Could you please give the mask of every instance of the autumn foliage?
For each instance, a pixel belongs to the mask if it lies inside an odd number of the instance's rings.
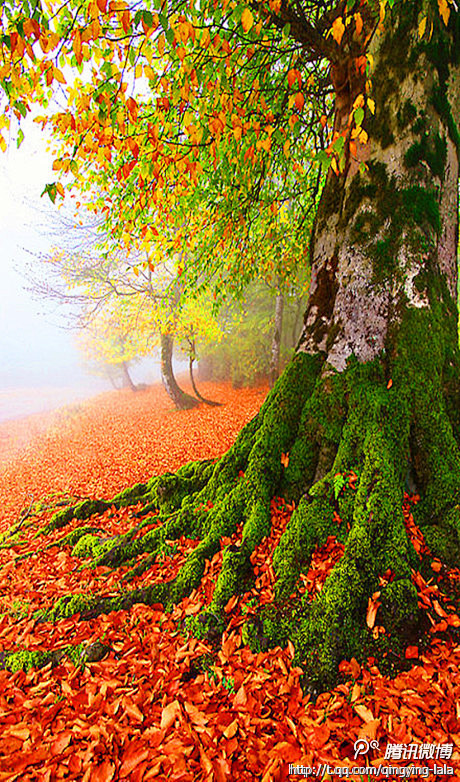
[[[60,595],[80,591],[106,595],[116,591],[127,568],[79,568],[81,561],[56,545],[63,531],[35,539],[35,531],[51,513],[46,509],[26,519],[19,540],[0,549],[0,660],[15,647],[39,652],[83,644],[82,664],[76,666],[65,656],[43,667],[16,671],[0,670],[0,780],[46,780],[69,779],[102,782],[117,780],[240,781],[289,779],[289,763],[347,768],[382,763],[386,743],[453,743],[452,768],[460,768],[460,622],[446,593],[459,590],[460,570],[447,570],[438,559],[432,561],[429,579],[414,571],[413,576],[431,631],[424,647],[407,648],[405,670],[392,680],[382,675],[371,658],[363,667],[353,660],[341,663],[341,682],[333,691],[320,694],[316,701],[301,693],[301,668],[292,667],[293,645],[254,654],[242,643],[241,628],[256,603],[270,604],[274,598],[272,556],[294,507],[277,498],[273,499],[271,532],[251,555],[256,580],[252,591],[233,597],[226,607],[228,622],[220,647],[186,635],[183,620],[201,611],[210,601],[222,558],[221,550],[208,563],[201,586],[166,615],[161,606],[140,605],[82,622],[78,615],[55,624],[36,622],[34,610],[52,605]],[[106,496],[150,473],[173,469],[186,460],[217,456],[229,446],[244,421],[252,417],[263,399],[265,388],[235,392],[222,385],[208,390],[226,406],[209,410],[176,411],[157,388],[142,393],[114,392],[47,418],[48,427],[27,446],[4,455],[1,467],[2,503],[7,510],[3,528],[20,515],[22,494],[33,493],[36,500],[54,492]],[[308,570],[301,577],[301,590],[318,593],[344,549],[332,536],[314,554]],[[173,578],[197,541],[180,537],[135,584]],[[111,509],[90,521],[110,535],[130,528],[132,508]],[[406,526],[416,549],[421,552],[425,544],[411,516],[412,499],[405,497]],[[367,758],[354,759],[353,744],[357,738],[379,741],[379,749],[371,749]],[[367,624],[379,634],[378,594],[369,602]],[[17,422],[3,424],[1,433],[18,432]],[[222,548],[235,541],[222,539]],[[346,478],[353,491],[353,475]]]

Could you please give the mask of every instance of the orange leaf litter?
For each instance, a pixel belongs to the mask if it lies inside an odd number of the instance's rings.
[[[229,623],[217,656],[209,644],[185,635],[183,621],[209,603],[222,559],[222,550],[208,564],[201,587],[166,615],[160,606],[138,606],[83,622],[78,615],[55,624],[35,622],[33,611],[52,605],[59,596],[74,592],[115,593],[125,568],[114,571],[104,567],[75,571],[82,561],[71,556],[70,547],[42,549],[82,522],[74,521],[65,529],[34,540],[35,525],[22,530],[27,546],[0,550],[0,653],[18,648],[43,650],[103,640],[112,650],[102,661],[77,668],[65,659],[58,666],[13,673],[0,669],[0,780],[79,780],[86,782],[169,780],[176,782],[250,782],[305,778],[289,773],[289,764],[315,767],[318,779],[363,779],[352,770],[357,766],[391,765],[402,773],[374,775],[370,779],[400,779],[411,761],[383,760],[387,744],[453,744],[451,759],[412,761],[415,766],[451,765],[454,775],[429,773],[428,780],[460,779],[460,621],[442,588],[446,582],[459,584],[459,570],[448,571],[435,559],[429,581],[414,573],[420,603],[431,623],[431,642],[424,651],[413,645],[407,649],[408,670],[391,679],[382,676],[372,659],[363,667],[354,660],[341,663],[343,682],[313,701],[300,690],[301,668],[291,667],[293,647],[254,654],[241,642],[242,625],[253,609],[251,597],[264,604],[273,601],[274,574],[271,557],[294,508],[276,497],[272,503],[272,531],[251,556],[257,581],[251,592],[233,597],[226,607]],[[112,392],[53,414],[0,424],[0,494],[2,530],[18,519],[22,507],[53,492],[108,498],[125,487],[195,459],[219,457],[231,444],[244,423],[256,415],[267,389],[233,390],[226,384],[203,384],[204,395],[225,403],[223,407],[175,411],[159,385],[140,393]],[[301,575],[300,589],[316,595],[344,548],[332,537],[314,553],[309,570]],[[180,538],[176,555],[156,564],[134,580],[133,587],[174,576],[197,541]],[[110,535],[131,527],[130,509],[106,512],[96,520]],[[407,529],[418,552],[426,545],[411,515],[411,499],[406,497],[404,507]],[[354,741],[365,739],[371,748],[355,760]],[[374,604],[370,632],[380,632],[378,609]],[[196,660],[213,654],[205,671]],[[51,514],[45,510],[35,523],[40,526]],[[15,562],[26,549],[32,557]]]

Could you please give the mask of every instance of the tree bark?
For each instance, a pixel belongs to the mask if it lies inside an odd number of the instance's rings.
[[[284,296],[278,289],[276,296],[275,303],[274,326],[272,341],[270,376],[270,387],[273,387],[279,375],[280,355],[281,339],[283,318],[284,302]]]
[[[161,334],[161,344],[160,348],[161,354],[161,376],[164,387],[168,395],[178,409],[191,409],[199,404],[198,400],[182,391],[176,381],[173,371],[172,363],[173,347],[173,339],[171,335],[167,334]]]
[[[137,388],[132,379],[130,374],[127,362],[122,362],[121,367],[122,374],[123,378],[123,386],[126,388],[130,388],[133,392],[137,391]]]
[[[209,400],[203,397],[197,388],[194,376],[193,366],[195,359],[195,351],[193,347],[191,352],[189,356],[189,374],[191,383],[195,396],[201,401],[209,406],[221,406],[221,403],[211,400]]]
[[[241,529],[240,544],[226,546],[210,607],[187,625],[201,637],[212,637],[226,628],[228,600],[252,579],[252,552],[271,531],[270,502],[273,496],[290,497],[297,505],[274,554],[275,602],[248,620],[242,636],[255,650],[293,640],[296,662],[302,664],[310,691],[335,683],[341,659],[376,657],[380,665],[399,656],[403,662],[406,644],[418,642],[424,631],[412,572],[422,565],[405,527],[402,506],[408,469],[412,470],[422,500],[417,506],[417,521],[431,553],[454,565],[460,558],[460,365],[458,345],[457,277],[460,72],[455,32],[436,19],[431,43],[417,39],[416,3],[404,2],[393,6],[392,29],[374,37],[370,52],[374,61],[373,86],[376,114],[366,115],[370,143],[347,147],[340,175],[330,171],[319,206],[311,244],[312,278],[305,323],[296,354],[268,396],[257,417],[242,430],[231,450],[216,463],[195,463],[131,489],[110,501],[118,505],[145,502],[145,512],[159,507],[165,524],[145,537],[116,544],[110,551],[93,543],[96,564],[121,563],[148,549],[153,558],[164,541],[185,535],[201,538],[174,580],[125,594],[122,598],[87,599],[55,607],[52,618],[77,611],[88,617],[141,602],[173,604],[199,586],[207,563],[221,548],[221,540]],[[319,594],[298,596],[296,588],[300,574],[308,571],[311,554],[334,534],[346,547]],[[348,132],[348,117],[356,99],[364,92],[364,79],[353,61],[331,68],[336,94],[335,130]],[[376,637],[365,623],[369,599],[379,592],[378,623],[385,631]],[[72,511],[78,518],[90,517],[95,507],[83,504]],[[61,511],[52,522],[61,527],[73,517],[71,511]],[[349,475],[356,475],[355,488],[349,486]]]

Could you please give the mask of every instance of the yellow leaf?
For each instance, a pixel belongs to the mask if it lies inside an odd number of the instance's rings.
[[[7,145],[5,140],[1,134],[0,136],[0,147],[1,151],[5,152],[7,149]]]
[[[291,144],[290,140],[286,140],[284,143],[283,147],[284,155],[287,157],[289,157],[290,151],[290,144]]]
[[[375,112],[375,102],[373,99],[369,98],[368,97],[367,103],[368,107],[372,114],[376,113]]]
[[[443,20],[445,25],[447,26],[450,14],[450,9],[448,6],[447,0],[438,0],[438,5],[440,14]]]
[[[339,46],[340,45],[345,29],[345,24],[344,26],[342,18],[341,16],[334,20],[331,28],[333,37]]]
[[[66,80],[63,74],[59,69],[54,66],[53,73],[55,79],[59,82],[65,84]]]
[[[245,32],[248,32],[254,24],[254,20],[253,15],[249,8],[244,8],[241,19],[242,25]]]
[[[420,21],[418,28],[418,34],[420,39],[422,38],[425,32],[426,28],[427,19],[426,16]]]
[[[164,55],[165,45],[165,37],[163,33],[161,33],[158,38],[158,42],[157,43],[159,55],[162,56]]]

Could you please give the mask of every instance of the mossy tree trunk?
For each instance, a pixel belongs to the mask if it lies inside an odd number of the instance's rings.
[[[225,628],[225,604],[252,576],[251,553],[270,530],[270,500],[280,494],[295,500],[296,509],[274,555],[276,604],[260,614],[257,625],[247,625],[246,637],[252,644],[292,642],[313,687],[332,684],[342,658],[384,654],[385,644],[400,649],[421,630],[417,594],[410,571],[419,561],[404,527],[402,505],[405,482],[411,472],[422,498],[418,506],[418,521],[432,552],[451,563],[458,563],[460,551],[460,416],[457,292],[458,189],[460,70],[454,60],[459,51],[452,32],[439,27],[430,44],[417,39],[415,19],[403,16],[412,3],[394,5],[395,23],[391,32],[375,36],[371,51],[374,60],[373,93],[377,113],[367,116],[370,144],[347,150],[340,175],[330,172],[319,204],[312,242],[312,282],[304,329],[295,356],[273,388],[257,417],[243,429],[232,449],[216,463],[195,463],[122,493],[113,501],[121,505],[143,501],[147,510],[159,507],[163,525],[134,539],[134,531],[110,544],[85,534],[73,553],[93,553],[96,564],[121,564],[148,550],[153,559],[165,541],[187,534],[201,540],[174,580],[126,593],[118,599],[59,601],[52,616],[69,616],[75,609],[88,616],[141,601],[172,604],[201,584],[206,562],[219,550],[222,537],[232,535],[242,522],[240,545],[227,546],[209,610],[189,623],[202,636]],[[319,595],[292,600],[299,574],[307,568],[312,552],[332,534],[340,535],[346,548]],[[336,88],[336,130],[345,129],[356,97],[364,92],[364,76],[357,72],[354,61],[332,67],[332,80]],[[379,623],[387,632],[375,642],[365,623],[368,600],[377,589],[380,593]],[[84,519],[95,510],[84,504],[56,515],[53,524],[62,525],[72,514]],[[357,476],[356,491],[338,492],[340,477],[353,472]],[[343,521],[339,529],[334,518],[337,510]],[[289,453],[289,463],[283,468],[282,454]]]
[[[168,395],[178,409],[191,409],[199,404],[198,400],[183,391],[179,386],[174,375],[172,364],[173,352],[173,338],[170,334],[162,333],[160,338],[161,370],[161,376],[164,387]]]
[[[272,340],[270,372],[270,387],[273,387],[274,384],[279,375],[280,365],[280,358],[281,340],[283,319],[284,303],[284,297],[282,292],[278,289],[275,300],[274,325]]]

